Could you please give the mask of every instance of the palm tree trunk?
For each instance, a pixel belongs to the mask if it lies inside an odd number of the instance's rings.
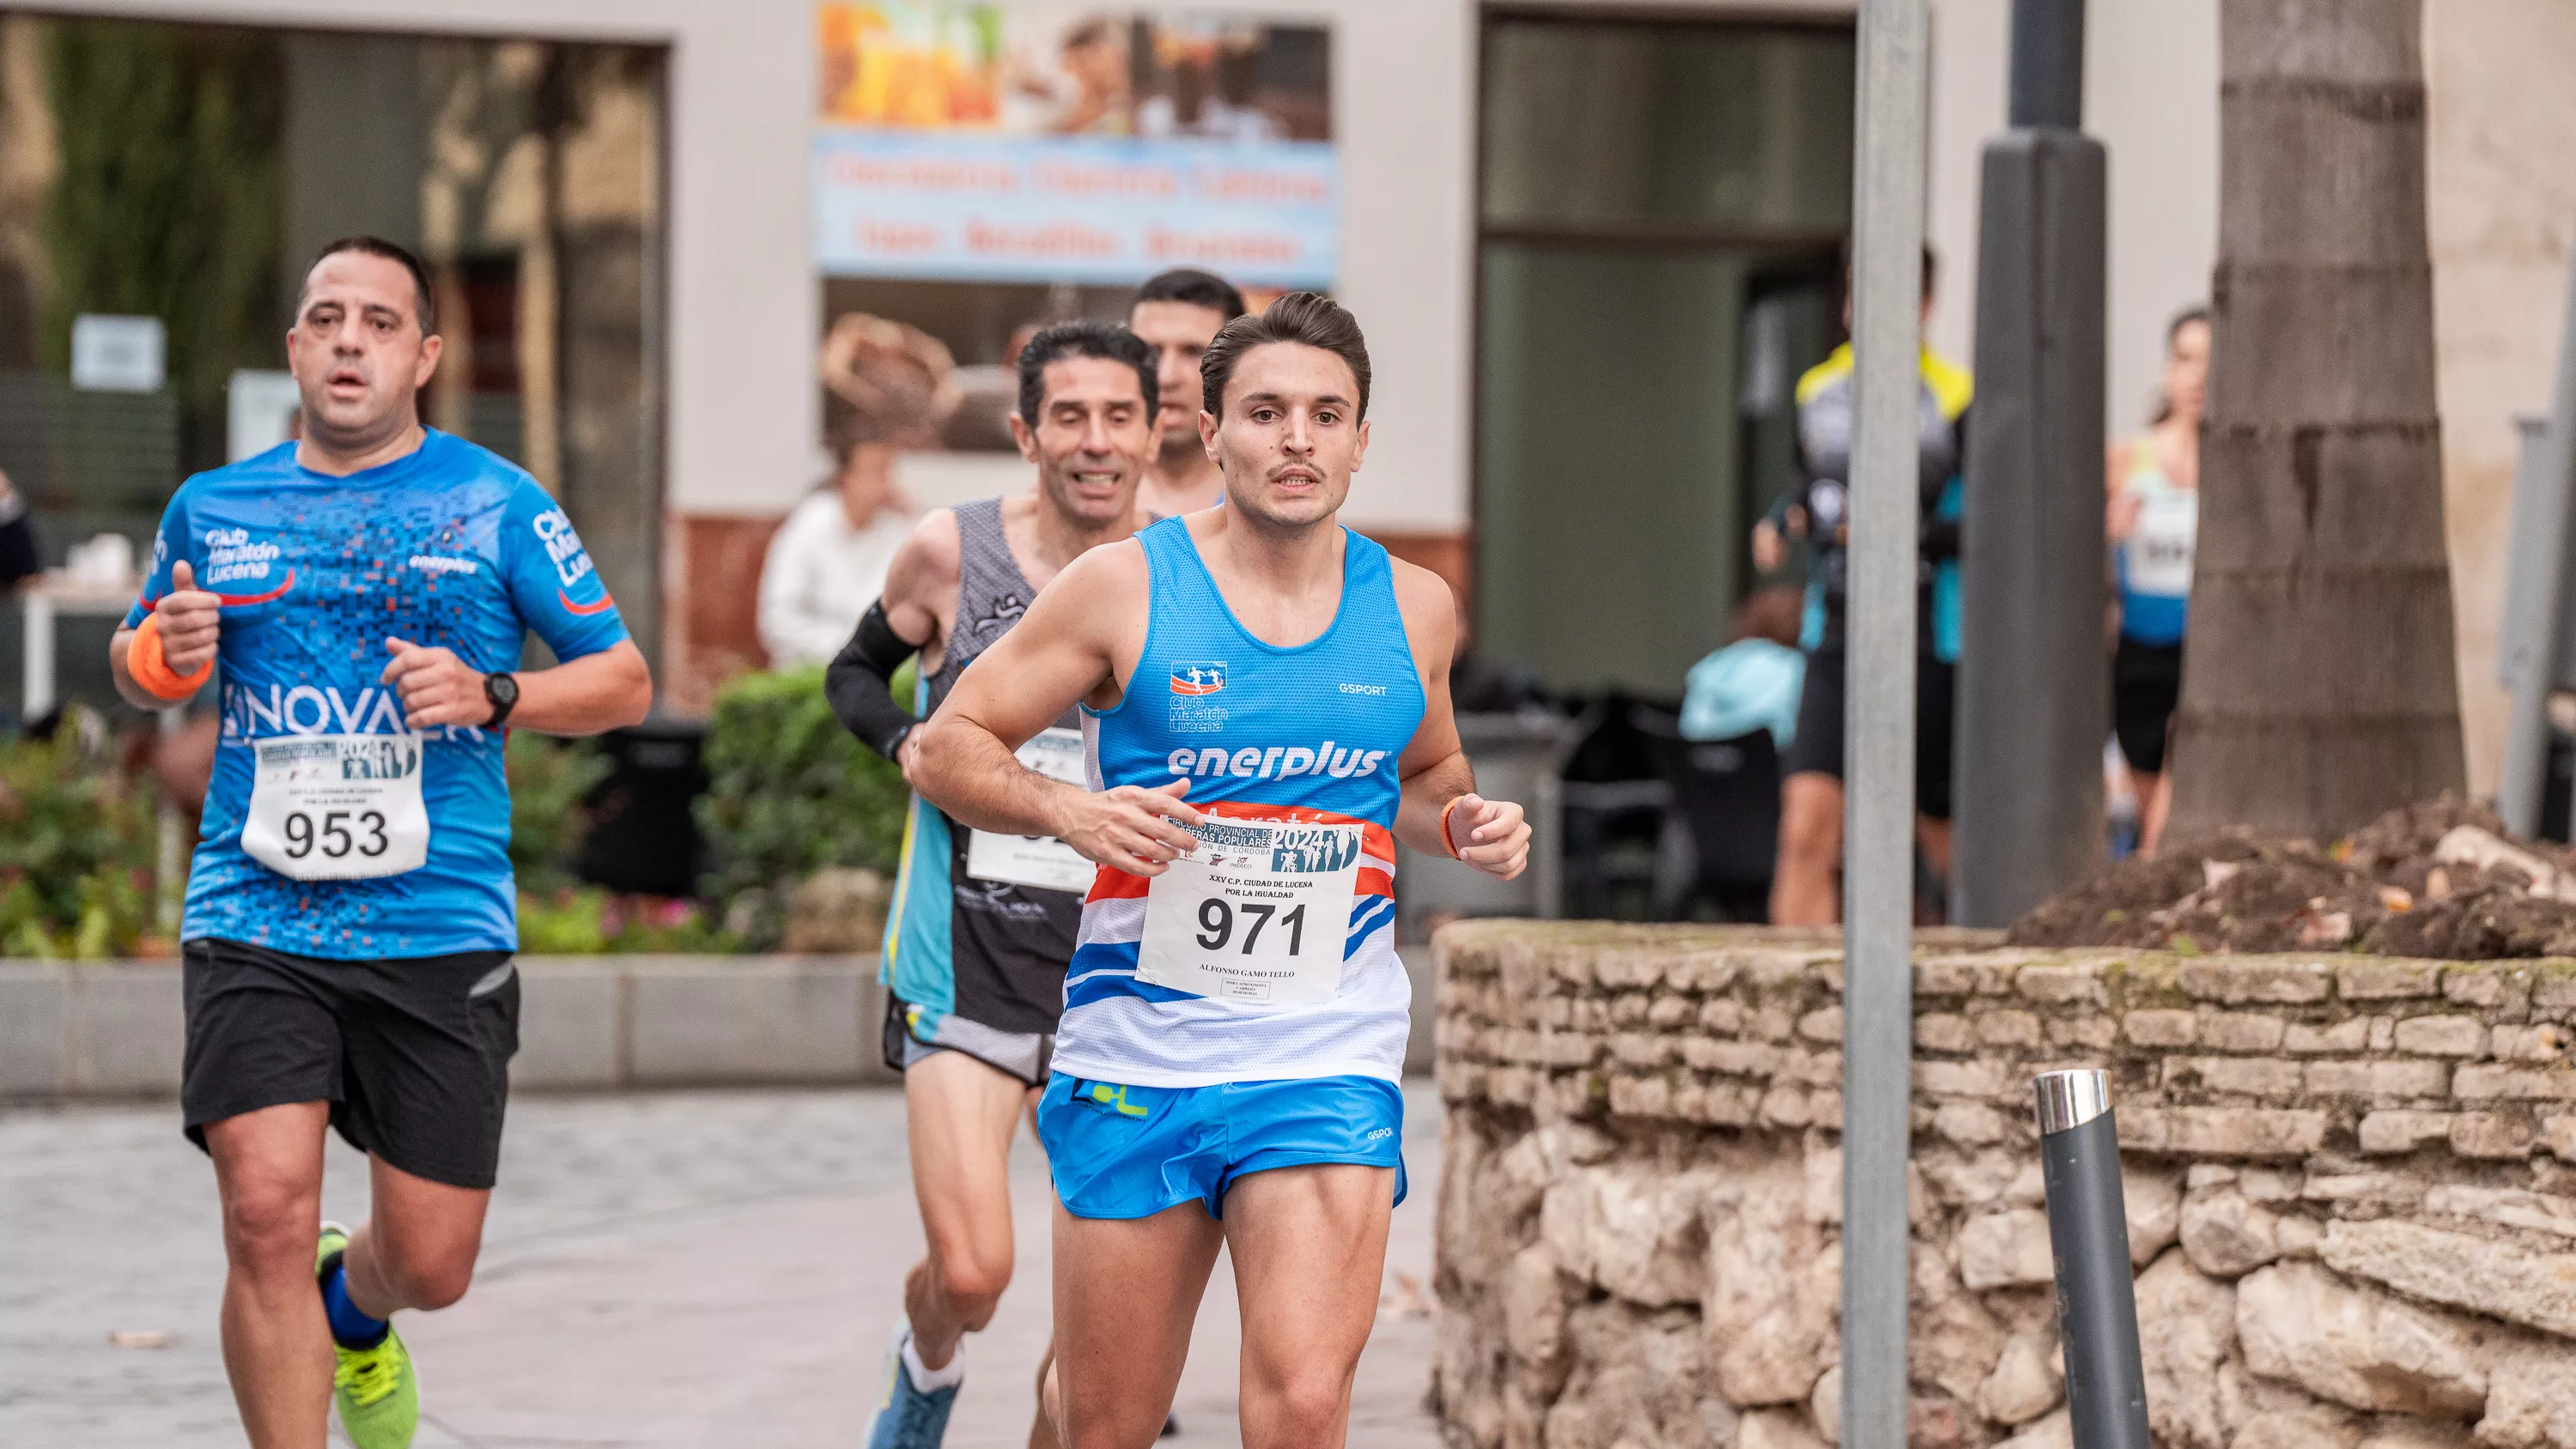
[[[2464,785],[2440,474],[2426,196],[2420,0],[2221,0],[2221,232],[2213,289],[2214,339],[2188,659],[2175,737],[2176,787],[2170,841],[2233,823],[2327,840],[2394,806]]]

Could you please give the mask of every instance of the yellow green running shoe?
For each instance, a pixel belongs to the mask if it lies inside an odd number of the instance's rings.
[[[398,1333],[389,1324],[383,1338],[372,1346],[354,1349],[335,1343],[334,1397],[344,1431],[356,1449],[410,1449],[419,1421],[418,1387],[413,1365]],[[347,1231],[338,1224],[324,1223],[317,1249],[317,1279],[327,1278],[348,1246]]]

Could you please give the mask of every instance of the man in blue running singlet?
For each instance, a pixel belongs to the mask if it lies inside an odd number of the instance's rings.
[[[1404,1194],[1400,1076],[1411,991],[1393,947],[1395,839],[1508,879],[1524,868],[1529,833],[1518,806],[1477,798],[1447,696],[1455,617],[1446,584],[1337,523],[1367,441],[1368,354],[1349,312],[1301,292],[1226,325],[1204,354],[1201,438],[1225,477],[1226,507],[1168,519],[1069,564],[925,725],[912,777],[921,793],[973,829],[1056,836],[1099,867],[1085,903],[1039,1125],[1059,1198],[1054,1251],[1055,1360],[1042,1399],[1068,1449],[1144,1449],[1165,1421],[1216,1251],[1229,1250],[1242,1301],[1242,1440],[1250,1449],[1323,1449],[1344,1442],[1353,1372],[1376,1313],[1391,1208]],[[1024,767],[1012,752],[1078,702],[1083,708],[1090,791]]]
[[[504,726],[580,735],[640,721],[652,701],[649,673],[569,520],[527,473],[471,442],[421,426],[415,401],[440,359],[431,289],[420,262],[391,241],[356,236],[326,246],[308,271],[286,348],[302,400],[302,438],[184,482],[166,509],[143,594],[110,644],[119,691],[145,709],[185,701],[220,667],[221,735],[185,899],[183,1126],[215,1164],[228,1266],[222,1313],[223,1354],[249,1441],[259,1449],[323,1449],[332,1403],[357,1449],[403,1449],[417,1428],[420,1392],[392,1314],[453,1304],[470,1283],[495,1172],[519,1005]],[[350,1230],[319,1222],[326,1124],[369,1156],[372,1219]],[[531,630],[563,661],[542,671],[517,669]]]

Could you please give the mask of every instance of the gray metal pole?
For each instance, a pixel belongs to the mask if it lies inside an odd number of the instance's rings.
[[[1925,194],[1928,25],[1925,0],[1864,0],[1859,12],[1853,269],[1855,403],[1847,638],[1845,893],[1844,1216],[1841,1340],[1843,1449],[1904,1449],[1907,1405],[1908,1220],[1906,1182],[1910,1120],[1914,763],[1919,504],[1918,493],[1920,270]]]
[[[2115,1122],[2109,1100],[2106,1073],[2096,1068],[2046,1072],[2034,1080],[2043,1174],[2057,1286],[2057,1306],[2074,1449],[2151,1449]]]
[[[2541,606],[2529,619],[2507,623],[2529,646],[2528,657],[2514,677],[2507,746],[2499,786],[2499,808],[2509,829],[2526,836],[2537,834],[2547,774],[2548,729],[2545,711],[2549,693],[2560,685],[2562,657],[2568,646],[2564,621],[2569,610],[2570,556],[2576,546],[2576,452],[2576,267],[2572,265],[2551,415],[2535,478],[2552,524],[2548,546],[2539,561],[2537,595]]]
[[[2080,129],[2086,0],[2014,0],[2012,12],[2007,124],[2014,128]]]
[[[1961,657],[1957,666],[1952,921],[1968,926],[2004,927],[2101,864],[2106,845],[2102,753],[2111,725],[2103,622],[2105,617],[2103,464],[2106,285],[2106,158],[2101,144],[2072,130],[2043,128],[2008,131],[1985,147],[1976,334],[1977,393],[1966,441]]]

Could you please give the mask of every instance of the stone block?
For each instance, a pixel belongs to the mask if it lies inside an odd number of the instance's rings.
[[[2564,1337],[2576,1337],[2576,1255],[2536,1253],[2512,1244],[2397,1220],[2329,1222],[2318,1255],[2336,1271],[2379,1284],[2416,1299],[2498,1317]]]
[[[97,962],[74,966],[69,973],[72,1008],[68,1024],[69,1086],[76,1094],[105,1096],[174,1095],[179,1091],[185,1038],[185,1008],[181,968],[174,962]]]
[[[1695,1015],[1697,1003],[1692,998],[1670,993],[1658,993],[1652,999],[1647,1015],[1647,1025],[1661,1032],[1668,1032],[1690,1020]]]
[[[1981,1146],[2001,1141],[2007,1132],[2002,1115],[1994,1108],[1982,1103],[1952,1102],[1943,1104],[1936,1113],[1935,1130],[1954,1141],[1970,1146]]]
[[[1733,1444],[1733,1449],[1824,1449],[1825,1443],[1810,1426],[1805,1417],[1792,1410],[1763,1409],[1742,1416]]]
[[[2168,1088],[2198,1086],[2214,1091],[2246,1095],[2287,1097],[2299,1095],[2306,1074],[2301,1062],[2264,1058],[2194,1057],[2167,1059],[2164,1064],[2163,1081]]]
[[[1974,1032],[1967,1017],[1953,1013],[1931,1013],[1918,1016],[1915,1025],[1915,1041],[1918,1048],[1924,1050],[1950,1052],[1964,1052],[1976,1049]]]
[[[1668,1117],[1674,1115],[1672,1082],[1666,1077],[1620,1074],[1609,1078],[1607,1096],[1609,1109],[1614,1115],[1644,1118]]]
[[[1702,1002],[1699,1013],[1699,1023],[1702,1031],[1715,1036],[1731,1037],[1741,1034],[1745,1013],[1741,1004],[1729,998],[1714,998]]]
[[[1800,1210],[1805,1187],[1801,1165],[1777,1161],[1743,1177],[1740,1191],[1709,1200],[1705,1211],[1706,1275],[1701,1307],[1709,1360],[1719,1393],[1739,1408],[1804,1402],[1833,1357],[1840,1254],[1823,1229]]]
[[[2307,1069],[2307,1090],[2314,1095],[2378,1098],[2440,1098],[2449,1094],[2453,1069],[2443,1062],[2428,1060],[2311,1061]]]
[[[2550,1115],[2542,1118],[2540,1124],[2540,1146],[2562,1162],[2576,1161],[2576,1116]]]
[[[1783,1086],[1773,1088],[1761,1097],[1757,1111],[1758,1119],[1768,1125],[1787,1128],[1805,1127],[1815,1119],[1808,1093],[1796,1088]],[[1838,1111],[1831,1120],[1838,1119]]]
[[[2510,983],[2507,968],[2491,964],[2452,964],[2443,971],[2442,995],[2453,1002],[2490,1008],[2500,1005],[2507,996]]]
[[[2326,966],[2312,962],[2284,961],[2272,958],[2235,957],[2194,959],[2177,970],[2177,984],[2192,998],[2224,1004],[2268,1003],[2301,1004],[2323,1000],[2333,987],[2332,974]]]
[[[2362,1152],[2373,1154],[2401,1154],[2411,1152],[2426,1142],[2447,1139],[2451,1130],[2452,1115],[2444,1112],[2393,1109],[2368,1112],[2359,1123],[2358,1136]]]
[[[625,1045],[627,1019],[623,971],[614,959],[570,957],[524,957],[519,960],[521,991],[520,1049],[510,1065],[511,1084],[518,1089],[605,1089],[623,1085],[628,1079]]]
[[[1970,1218],[1959,1231],[1958,1246],[1960,1280],[1971,1290],[2050,1284],[2055,1281],[2046,1213],[2032,1209],[2018,1209]]]
[[[2568,1449],[2576,1444],[2576,1360],[2555,1344],[2544,1350],[2530,1350],[2505,1356],[2490,1374],[2489,1394],[2474,1433],[2479,1444],[2507,1449]]]
[[[2179,1209],[2179,1240],[2193,1267],[2214,1278],[2233,1278],[2272,1261],[2279,1254],[2276,1213],[2247,1200],[2241,1192],[2231,1188],[2189,1194]]]
[[[1995,1449],[2073,1449],[2073,1434],[2070,1413],[2061,1409],[2047,1415],[2030,1425],[2021,1432],[2001,1442]]]
[[[2084,1004],[2107,1006],[2109,1001],[2098,963],[2085,962],[2052,965],[2046,964],[2025,966],[2014,975],[2013,984],[2016,993],[2029,1000],[2057,1005]]]
[[[877,1051],[878,1022],[861,1020],[864,993],[861,968],[853,958],[776,958],[749,959],[644,958],[631,968],[631,1071],[638,1086],[846,1080],[860,1073],[865,1056]]]
[[[2503,1099],[2534,1100],[2576,1100],[2576,1069],[2467,1064],[2457,1068],[2452,1081],[2452,1096],[2464,1101]]]
[[[1807,1041],[1837,1045],[1843,1038],[1843,1015],[1840,1007],[1826,1007],[1811,1011],[1799,1017],[1795,1027],[1796,1034]]]
[[[2015,1334],[2007,1343],[1992,1373],[1982,1383],[1976,1395],[1976,1408],[1986,1418],[2007,1425],[2020,1425],[2044,1415],[2064,1400],[2062,1372],[2052,1362],[2053,1341],[2036,1331]]]
[[[1676,991],[1705,994],[1725,991],[1732,985],[1740,971],[1739,963],[1728,953],[1720,951],[1681,951],[1671,956],[1666,963],[1664,982]]]
[[[2371,1023],[2368,1018],[2356,1017],[2339,1023],[2323,1026],[2294,1022],[2287,1024],[2281,1046],[2285,1052],[2307,1055],[2360,1052],[2367,1049]]]
[[[2531,1026],[2506,1024],[2495,1026],[2490,1032],[2490,1049],[2497,1060],[2520,1063],[2561,1063],[2567,1061],[2571,1045],[2571,1033],[2566,1026],[2554,1022]]]
[[[2134,1283],[2149,1420],[2157,1444],[2176,1449],[2227,1449],[2227,1417],[2223,1411],[2219,1368],[2233,1357],[2236,1346],[2234,1291],[2229,1284],[2209,1278],[2193,1268],[2184,1250],[2163,1253]]]
[[[2232,1107],[2145,1108],[2119,1117],[2120,1141],[2124,1148],[2189,1156],[2271,1158],[2301,1157],[2321,1147],[2328,1123],[2326,1114],[2315,1110]]]
[[[2477,1159],[2513,1160],[2528,1158],[2538,1144],[2537,1124],[2527,1112],[2465,1112],[2455,1117],[2448,1135],[2451,1148],[2459,1156]]]
[[[2191,1010],[2149,1009],[2128,1012],[2122,1019],[2123,1034],[2134,1044],[2149,1047],[2176,1047],[2193,1045],[2197,1039],[2198,1017]]]
[[[2031,1012],[2019,1010],[1998,1010],[1984,1013],[1974,1019],[1978,1040],[1987,1046],[2036,1047],[2041,1041],[2040,1019]]]
[[[1915,1088],[1918,1092],[1937,1097],[1948,1096],[2020,1103],[2024,1090],[2006,1064],[1989,1059],[1966,1061],[1920,1061],[1914,1067]]]
[[[2406,1018],[2397,1021],[2394,1031],[2394,1042],[2398,1050],[2416,1055],[2467,1058],[2483,1055],[2486,1049],[2486,1027],[2484,1021],[2464,1015],[2435,1015]]]
[[[1963,997],[1975,992],[1977,979],[1977,958],[1973,956],[1925,956],[1917,959],[1914,969],[1914,990],[1918,997]]]
[[[2118,1023],[2108,1015],[2087,1014],[2075,1017],[2053,1017],[2046,1020],[2046,1035],[2050,1044],[2061,1047],[2080,1047],[2096,1051],[2108,1050],[2118,1039]]]
[[[2347,1286],[2317,1266],[2300,1263],[2264,1268],[2238,1284],[2236,1310],[2238,1335],[2249,1369],[2266,1377],[2295,1384],[2329,1401],[2367,1412],[2466,1414],[2482,1409],[2489,1388],[2475,1328],[2450,1317],[2416,1308],[2374,1290]]]
[[[2129,1250],[2134,1266],[2143,1268],[2178,1240],[2182,1188],[2178,1173],[2151,1170],[2124,1163],[2122,1170],[2123,1192]]]
[[[1663,1065],[1674,1053],[1675,1041],[1661,1032],[1627,1031],[1615,1034],[1610,1041],[1610,1053],[1613,1059],[1625,1066],[1650,1068]]]
[[[2337,968],[2337,993],[2346,1001],[2419,998],[2439,995],[2442,962],[2382,958],[2358,961]]]
[[[2281,1046],[2286,1026],[2281,1018],[2260,1013],[2211,1012],[2200,1022],[2199,1042],[2209,1049],[2228,1052],[2270,1052]]]
[[[71,999],[70,966],[58,963],[0,962],[0,1096],[48,1097],[65,1093],[71,1087],[68,1045]]]
[[[2458,1217],[2502,1227],[2549,1233],[2562,1238],[2576,1238],[2576,1198],[2516,1189],[2448,1183],[2437,1185],[2424,1194],[2422,1209],[2426,1215]]]
[[[1684,1061],[1695,1069],[1739,1076],[1768,1077],[1776,1070],[1781,1054],[1780,1048],[1756,1042],[1692,1040],[1684,1043]]]

